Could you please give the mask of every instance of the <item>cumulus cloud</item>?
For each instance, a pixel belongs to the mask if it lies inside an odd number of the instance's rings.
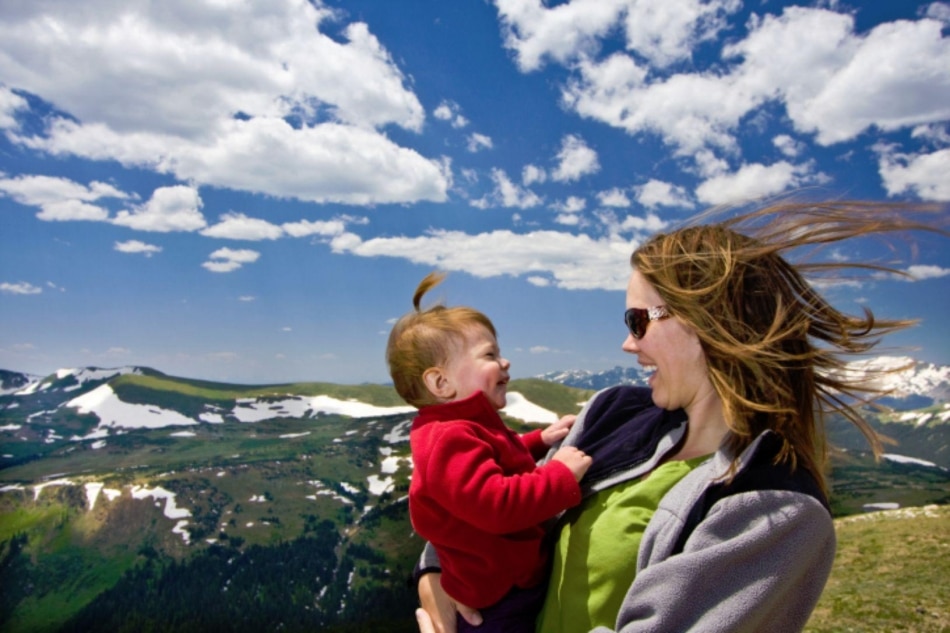
[[[575,135],[566,135],[562,140],[561,148],[557,156],[558,164],[551,174],[552,179],[559,182],[571,182],[579,180],[583,176],[595,173],[600,169],[597,153],[587,145],[583,139]]]
[[[112,221],[115,225],[123,226],[137,230],[154,232],[195,231],[206,227],[206,221],[200,211],[202,202],[197,190],[192,187],[178,185],[163,187],[154,190],[151,198],[145,203],[134,207],[130,210],[119,211]]]
[[[772,140],[773,144],[782,154],[788,158],[795,158],[801,154],[805,149],[805,145],[786,134],[782,134],[775,136]]]
[[[445,199],[450,180],[440,160],[429,159],[388,139],[381,128],[393,124],[418,133],[426,114],[399,67],[364,23],[352,21],[332,37],[321,30],[332,23],[336,32],[343,15],[318,3],[290,0],[227,6],[212,0],[170,0],[159,5],[127,3],[117,7],[112,0],[93,0],[79,4],[65,0],[28,4],[6,15],[0,29],[7,55],[0,57],[0,73],[10,87],[38,95],[69,116],[52,115],[42,133],[9,134],[13,142],[56,155],[70,155],[156,170],[190,182],[320,202],[361,204]],[[0,112],[10,113],[9,96],[0,99]]]
[[[252,218],[240,213],[229,213],[221,216],[220,222],[201,231],[202,235],[209,237],[251,241],[268,240],[274,240],[282,237],[284,232],[281,227],[261,219]]]
[[[83,185],[67,178],[38,175],[22,175],[15,178],[0,178],[0,194],[9,196],[22,205],[38,207],[37,218],[47,221],[72,221],[76,220],[97,221],[106,221],[109,217],[109,211],[104,207],[90,203],[106,199],[127,200],[130,196],[107,183],[93,181],[88,185]]]
[[[470,234],[459,231],[434,230],[425,235],[414,237],[380,237],[364,240],[352,234],[333,242],[334,251],[365,257],[394,257],[446,271],[462,271],[480,278],[500,276],[527,277],[536,285],[547,279],[558,288],[621,290],[626,287],[629,255],[645,234],[636,235],[631,241],[614,234],[597,239],[587,235],[553,231],[538,231],[519,234],[504,229],[478,234]],[[486,253],[505,253],[505,257],[487,257]]]
[[[130,240],[123,242],[116,242],[114,247],[116,251],[132,254],[143,254],[147,257],[151,257],[153,254],[161,252],[163,250],[160,246],[149,244],[136,240]]]
[[[708,179],[698,186],[695,193],[698,199],[704,203],[714,205],[740,202],[772,195],[813,182],[822,182],[822,175],[814,173],[810,164],[796,165],[783,160],[769,165],[755,163],[742,165],[737,171],[718,175]]]
[[[651,179],[643,185],[635,187],[637,201],[642,205],[650,209],[660,206],[686,208],[692,208],[694,205],[684,187],[655,179]]]
[[[468,138],[467,147],[468,151],[474,153],[484,149],[491,149],[493,145],[491,138],[485,135],[477,133],[473,133]]]
[[[342,219],[335,219],[326,221],[315,221],[301,220],[297,222],[285,223],[281,227],[286,234],[293,237],[320,236],[335,236],[343,233],[347,223]]]
[[[548,59],[566,65],[580,57],[596,53],[600,46],[600,40],[621,24],[626,38],[626,48],[659,66],[689,58],[693,47],[699,42],[712,38],[724,25],[723,16],[738,9],[742,4],[737,0],[573,0],[549,8],[534,0],[496,0],[506,47],[514,51],[518,67],[524,72],[538,70]]]
[[[524,167],[522,171],[522,184],[527,187],[537,183],[544,183],[547,179],[547,174],[544,169],[532,164],[529,164]]]
[[[927,279],[940,278],[950,276],[950,268],[946,268],[932,265],[915,265],[908,267],[907,272],[913,279],[918,281]]]
[[[436,119],[450,122],[451,126],[455,128],[463,128],[467,126],[468,122],[467,118],[462,115],[460,106],[454,102],[445,100],[433,111],[433,115]]]
[[[945,202],[950,201],[950,148],[933,152],[913,155],[896,152],[892,147],[879,146],[879,172],[888,194],[893,196],[908,193],[915,194],[924,200]]]
[[[222,248],[215,251],[209,255],[209,260],[203,263],[202,266],[211,272],[222,273],[231,272],[240,268],[245,264],[256,262],[260,255],[258,252],[247,249],[240,249],[236,250],[227,248]]]
[[[950,42],[941,36],[942,23],[932,19],[884,23],[867,34],[856,34],[853,16],[817,8],[787,7],[780,16],[753,17],[747,37],[723,48],[722,63],[713,68],[669,74],[653,73],[651,66],[622,51],[604,57],[582,56],[570,66],[571,76],[563,88],[563,103],[580,115],[606,123],[634,134],[656,134],[680,156],[691,157],[706,149],[734,154],[739,151],[736,134],[741,120],[770,101],[783,105],[794,127],[824,145],[851,140],[869,129],[890,130],[947,120],[950,114]]]
[[[16,115],[19,111],[28,110],[28,105],[27,100],[15,93],[6,86],[0,85],[0,129],[11,129],[17,127]]]
[[[631,202],[627,194],[623,189],[618,188],[614,188],[609,190],[600,192],[597,195],[598,200],[601,205],[606,207],[625,208],[631,206]]]
[[[24,295],[38,294],[42,293],[42,288],[38,287],[26,282],[11,283],[9,282],[0,282],[0,292],[7,294]]]
[[[558,211],[568,213],[577,213],[583,211],[586,207],[586,201],[583,197],[577,196],[570,196],[566,199],[552,204],[552,208]]]
[[[494,168],[491,173],[494,189],[489,195],[477,200],[473,200],[471,204],[478,208],[486,208],[497,206],[525,209],[540,205],[544,201],[541,197],[527,188],[519,186],[511,180],[502,169]]]

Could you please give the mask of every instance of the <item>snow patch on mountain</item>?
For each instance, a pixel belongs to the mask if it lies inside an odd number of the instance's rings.
[[[97,430],[109,427],[131,429],[150,428],[154,429],[170,426],[183,426],[196,425],[196,421],[177,412],[150,405],[131,404],[120,400],[109,384],[103,384],[95,389],[69,401],[64,406],[77,409],[80,414],[95,414],[100,420]]]
[[[249,423],[274,418],[305,418],[319,413],[343,415],[348,417],[359,418],[394,415],[413,412],[414,408],[409,406],[381,407],[364,403],[354,400],[341,400],[324,395],[312,397],[290,397],[277,401],[270,399],[239,399],[231,414],[241,422]]]
[[[557,414],[549,410],[543,408],[531,402],[519,392],[509,392],[507,395],[507,406],[500,411],[506,415],[522,420],[529,423],[550,424],[555,422],[560,418]]]
[[[119,368],[103,369],[93,367],[81,368],[60,369],[48,376],[31,380],[27,385],[16,391],[13,395],[20,396],[31,395],[39,392],[48,390],[64,382],[68,383],[61,386],[62,391],[69,392],[81,389],[86,383],[109,380],[120,375],[129,374],[143,375],[142,368],[128,366]]]

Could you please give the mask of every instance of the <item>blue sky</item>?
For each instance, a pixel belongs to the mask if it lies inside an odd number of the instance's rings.
[[[416,283],[433,268],[451,273],[432,298],[480,308],[493,319],[516,378],[562,369],[605,369],[635,361],[620,351],[628,253],[647,236],[715,205],[805,190],[812,196],[950,202],[950,3],[697,0],[452,0],[312,0],[163,0],[44,0],[0,4],[0,368],[44,375],[63,367],[146,365],[177,376],[246,383],[312,380],[351,383],[388,381],[382,350],[392,321],[408,309]],[[916,250],[881,251],[881,244],[840,245],[829,255],[838,258],[878,257],[912,273],[912,280],[866,279],[826,289],[837,306],[850,311],[869,306],[885,317],[921,317],[922,326],[884,342],[923,361],[950,364],[947,317],[950,264],[946,240],[923,236]]]

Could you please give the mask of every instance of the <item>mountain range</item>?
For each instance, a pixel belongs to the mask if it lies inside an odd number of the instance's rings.
[[[405,581],[422,544],[409,525],[406,498],[411,471],[408,432],[414,410],[401,401],[391,386],[317,383],[238,385],[173,377],[145,367],[63,369],[42,377],[0,370],[0,629],[5,631],[232,630],[280,630],[373,631],[414,631],[411,614],[415,599]],[[840,517],[875,508],[950,503],[950,417],[948,368],[882,357],[874,363],[904,366],[888,409],[867,413],[877,430],[894,441],[879,464],[869,457],[864,439],[841,420],[831,420],[833,511]],[[510,382],[505,418],[518,431],[576,412],[595,390],[611,384],[642,384],[645,377],[634,369],[617,368],[604,372],[566,372]]]
[[[916,361],[909,357],[880,356],[850,364],[849,371],[859,374],[880,375],[880,370],[900,370],[893,373],[885,374],[886,378],[876,381],[880,387],[893,392],[882,401],[898,409],[923,408],[950,401],[950,366]],[[631,385],[645,385],[649,374],[636,366],[617,366],[612,369],[599,371],[573,370],[545,373],[537,378],[584,389],[597,390],[618,384]]]

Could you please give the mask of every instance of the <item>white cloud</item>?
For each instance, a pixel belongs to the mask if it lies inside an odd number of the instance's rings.
[[[123,242],[116,242],[114,247],[116,251],[133,254],[138,253],[144,254],[146,257],[150,257],[154,254],[163,251],[162,247],[155,245],[149,244],[136,240],[130,240]]]
[[[491,149],[493,146],[492,139],[484,134],[474,133],[468,137],[467,147],[468,151],[474,153],[479,151],[482,149]]]
[[[850,140],[872,127],[885,131],[950,119],[950,41],[941,37],[941,23],[934,20],[900,21],[882,24],[866,35],[856,35],[852,15],[805,7],[789,7],[779,16],[753,17],[748,36],[723,49],[723,62],[713,68],[667,75],[651,74],[650,67],[619,51],[601,59],[583,55],[569,67],[571,75],[562,92],[563,104],[582,116],[601,121],[634,134],[656,134],[680,156],[692,157],[709,148],[736,154],[739,150],[735,135],[741,120],[769,101],[782,104],[797,131],[814,134],[819,143],[828,144]]]
[[[468,120],[462,115],[460,106],[456,103],[449,101],[442,101],[433,112],[434,117],[440,120],[449,121],[454,128],[465,128],[468,124]]]
[[[26,295],[42,293],[42,288],[33,285],[26,282],[11,283],[7,282],[2,282],[0,285],[0,292],[8,294]]]
[[[584,224],[583,219],[579,215],[571,213],[560,213],[554,218],[555,223],[565,226],[580,226]]]
[[[649,209],[653,209],[659,206],[687,208],[693,208],[694,205],[684,187],[655,179],[651,179],[643,185],[635,187],[638,202]]]
[[[12,129],[17,127],[16,115],[19,111],[28,110],[28,105],[27,100],[16,94],[6,86],[0,85],[0,129]]]
[[[557,156],[559,162],[556,168],[551,173],[552,179],[559,182],[574,182],[583,176],[595,173],[600,169],[597,153],[587,145],[583,139],[575,135],[566,135],[562,140],[561,148]]]
[[[795,158],[801,154],[805,149],[805,145],[786,134],[779,134],[772,139],[773,144],[782,154],[788,158]]]
[[[924,11],[924,16],[947,23],[950,23],[950,3],[944,2],[933,2],[928,5]]]
[[[643,217],[635,215],[626,215],[620,220],[611,209],[598,214],[598,218],[610,235],[630,234],[639,240],[639,236],[648,235],[661,231],[668,227],[669,223],[654,213],[649,213]]]
[[[83,122],[101,122],[118,131],[145,130],[181,136],[201,135],[237,111],[253,117],[296,114],[308,119],[329,115],[335,120],[369,127],[393,123],[416,130],[421,127],[425,114],[417,98],[404,86],[405,78],[364,23],[355,22],[343,28],[344,43],[320,32],[320,27],[335,17],[332,9],[301,0],[282,0],[234,5],[210,0],[167,0],[160,6],[123,3],[117,6],[113,0],[88,0],[80,4],[65,0],[39,3],[28,3],[15,12],[7,11],[0,31],[7,53],[0,65],[7,84],[45,97]],[[57,55],[39,54],[54,49]]]
[[[522,171],[522,184],[527,187],[533,184],[546,182],[547,178],[547,174],[544,169],[534,165],[530,164],[524,167]]]
[[[284,231],[281,227],[261,219],[250,218],[240,213],[229,213],[221,216],[220,222],[201,231],[202,235],[209,237],[251,241],[268,240],[274,240],[282,237]]]
[[[216,0],[169,0],[159,5],[92,0],[79,4],[66,0],[29,4],[5,15],[0,31],[6,54],[0,60],[0,74],[9,86],[36,94],[75,118],[52,116],[41,135],[10,135],[12,141],[51,153],[119,162],[171,174],[184,181],[320,202],[363,204],[445,199],[450,180],[441,163],[395,144],[380,129],[395,124],[413,132],[421,130],[425,112],[400,69],[364,23],[353,22],[338,29],[343,37],[325,35],[319,28],[342,17],[332,9],[303,0],[276,0],[266,3],[222,4]]]
[[[325,221],[314,221],[302,220],[295,222],[282,224],[282,229],[289,235],[293,237],[304,237],[313,235],[326,236],[334,236],[342,234],[345,230],[346,222],[340,219]]]
[[[725,17],[739,9],[743,3],[739,0],[640,0],[630,2],[624,22],[627,39],[627,48],[646,58],[653,66],[665,67],[675,62],[690,59],[693,48],[699,43],[713,39],[726,24]]]
[[[931,124],[918,126],[912,130],[911,137],[916,138],[924,139],[937,146],[946,146],[950,145],[950,132],[945,124]]]
[[[496,0],[505,40],[505,46],[514,51],[518,67],[524,72],[538,70],[548,58],[565,65],[580,57],[597,53],[600,45],[599,40],[622,25],[626,38],[626,47],[660,67],[689,58],[695,44],[713,38],[724,25],[723,17],[741,7],[739,0],[572,0],[548,8],[535,0]]]
[[[871,127],[891,130],[950,118],[950,42],[941,35],[942,23],[932,20],[898,21],[881,24],[865,36],[854,35],[854,18],[849,15],[800,7],[788,7],[781,17],[766,17],[746,40],[727,50],[726,56],[742,56],[745,60],[742,69],[744,85],[765,95],[767,91],[778,91],[785,103],[789,115],[799,130],[816,133],[816,140],[824,145],[850,140]]]
[[[597,195],[598,200],[601,205],[606,207],[625,208],[631,206],[632,203],[624,190],[619,188],[614,188],[610,190],[599,192]]]
[[[260,255],[258,252],[247,249],[241,249],[235,250],[227,248],[222,248],[215,251],[209,255],[209,261],[204,262],[202,266],[212,272],[222,273],[231,272],[240,268],[245,264],[256,262]]]
[[[574,0],[548,9],[536,0],[495,0],[501,21],[506,46],[515,52],[517,64],[524,73],[539,69],[547,57],[563,64],[569,62],[581,53],[594,51],[598,46],[597,39],[607,34],[620,14],[624,3],[616,0]]]
[[[556,202],[550,206],[551,208],[558,211],[568,213],[577,213],[584,210],[586,207],[586,201],[583,197],[577,196],[570,196],[565,200]]]
[[[200,211],[202,201],[196,189],[183,185],[155,188],[150,200],[129,210],[120,211],[112,221],[116,225],[124,226],[137,230],[155,232],[196,231],[206,226],[206,222]]]
[[[913,265],[908,268],[906,272],[916,281],[928,279],[939,278],[950,276],[950,268],[946,268],[932,265]]]
[[[64,201],[45,204],[35,217],[47,221],[106,221],[109,216],[108,211],[102,207],[75,200],[64,200]]]
[[[487,208],[491,206],[501,206],[509,208],[514,207],[524,209],[540,205],[543,201],[541,197],[528,189],[520,186],[511,181],[503,170],[495,168],[491,174],[495,187],[492,193],[478,200],[474,200],[470,203],[478,208]]]
[[[524,275],[536,286],[549,276],[553,285],[566,289],[592,289],[623,290],[627,284],[630,254],[646,233],[639,234],[630,240],[611,235],[597,239],[587,235],[553,231],[538,231],[520,234],[505,230],[500,230],[479,234],[469,234],[457,231],[436,230],[419,237],[382,237],[363,240],[349,233],[346,240],[334,241],[334,251],[365,257],[395,257],[447,271],[461,271],[482,278],[506,275],[516,277]],[[505,257],[487,257],[485,253],[504,253]]]
[[[103,199],[129,199],[129,195],[106,183],[93,181],[87,186],[65,178],[40,175],[24,175],[14,178],[0,178],[0,193],[5,194],[22,204],[41,208],[36,218],[47,221],[71,221],[75,220],[98,221],[108,221],[109,213],[107,209],[90,203]]]
[[[250,120],[228,120],[220,125],[220,133],[206,140],[181,139],[145,133],[119,134],[100,124],[81,125],[65,120],[53,121],[46,137],[16,138],[25,146],[58,155],[73,154],[96,160],[116,159],[126,166],[144,167],[171,174],[185,181],[322,203],[335,202],[363,205],[385,202],[443,201],[451,181],[450,174],[442,162],[423,158],[414,151],[400,147],[381,134],[354,126],[326,123],[296,129],[282,119],[257,118]]]
[[[736,172],[722,174],[709,178],[697,187],[696,196],[703,203],[714,205],[741,202],[776,194],[812,182],[820,181],[822,176],[813,174],[811,165],[794,165],[784,160],[770,165],[755,163],[742,165]]]
[[[907,155],[895,152],[892,148],[879,146],[879,172],[888,194],[893,196],[905,193],[913,193],[925,200],[946,202],[950,200],[950,149],[939,150],[928,154]]]
[[[569,196],[565,201],[558,201],[551,205],[552,209],[558,212],[555,218],[556,223],[567,226],[580,226],[586,223],[580,214],[586,207],[586,201],[583,197],[577,196]]]

